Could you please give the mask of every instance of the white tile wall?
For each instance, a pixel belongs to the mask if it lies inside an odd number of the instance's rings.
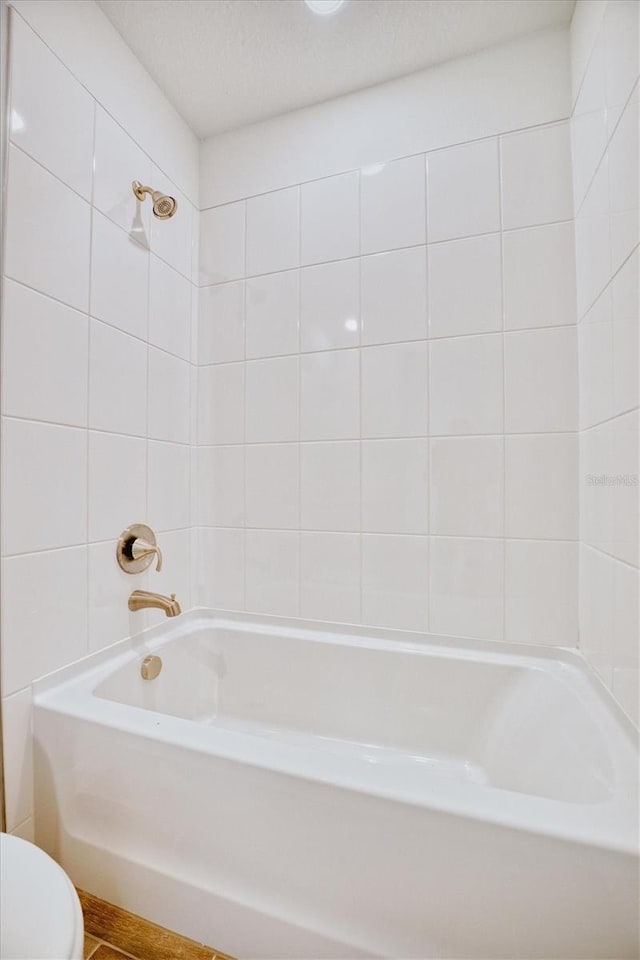
[[[631,473],[638,385],[630,358],[638,334],[631,251],[637,198],[629,186],[634,109],[625,108],[636,77],[626,39],[630,24],[612,12],[607,23],[607,41],[625,49],[607,80],[604,159],[595,159],[603,137],[601,116],[586,137],[590,152],[577,178],[585,197],[576,228],[577,291],[573,284],[571,165],[568,123],[556,123],[445,147],[265,193],[263,188],[197,215],[181,191],[138,146],[137,130],[123,130],[25,27],[23,41],[42,49],[37,78],[17,70],[13,83],[33,132],[13,131],[10,151],[3,412],[6,419],[4,577],[16,578],[15,597],[44,579],[39,617],[48,617],[57,663],[108,644],[148,621],[125,610],[130,581],[113,563],[115,539],[129,521],[147,519],[159,528],[167,565],[161,576],[151,572],[136,585],[179,592],[179,600],[229,608],[520,641],[574,645],[578,639],[576,481],[577,376],[576,305],[581,318],[612,277],[604,350],[580,336],[580,375],[610,365],[594,379],[608,399],[584,402],[595,443],[588,448],[592,473],[610,467]],[[629,607],[637,585],[637,545],[629,535],[633,490],[584,498],[583,520],[595,531],[589,548],[610,562],[614,595],[619,601],[606,662],[614,689],[628,706],[638,696]],[[19,695],[40,670],[51,669],[48,652],[19,606],[4,611],[5,696]],[[133,178],[153,183],[179,199],[176,219],[160,224],[129,192]],[[50,609],[61,554],[77,564],[77,610]],[[53,142],[38,91],[45,80],[53,93],[68,136]],[[28,774],[16,782],[13,828],[30,821],[30,805],[19,798]],[[60,341],[51,330],[69,339],[56,384],[46,362]],[[29,375],[23,382],[7,371],[7,356],[19,364],[33,338]],[[596,436],[604,408],[621,423]],[[40,396],[29,390],[29,376],[43,383]],[[33,652],[19,644],[28,631]]]
[[[300,330],[300,348],[301,352],[334,349],[359,345],[360,333],[360,264],[357,258],[310,267],[301,271]]]
[[[220,568],[224,542],[233,554],[234,571],[221,573],[230,595],[205,576],[199,596],[251,610],[532,642],[541,630],[543,643],[577,643],[577,507],[577,343],[571,184],[565,177],[570,132],[566,123],[467,143],[249,197],[203,212],[203,236],[226,231],[236,252],[236,268],[215,276],[211,252],[201,252],[200,360],[200,523],[204,525],[200,549],[210,560],[209,577]],[[568,586],[564,602],[555,577],[527,587],[526,577],[505,579],[509,538],[549,552]],[[528,615],[549,593],[547,615],[528,628]],[[241,269],[243,203],[247,212],[247,264]],[[544,170],[522,160],[531,148]],[[503,229],[503,211],[510,209],[510,230]],[[526,207],[531,188],[541,201]],[[527,554],[521,567],[529,572],[534,561]],[[545,167],[559,164],[560,175],[550,175]],[[244,462],[231,444],[244,445]]]
[[[6,235],[5,272],[7,276],[84,312],[88,310],[89,288],[89,263],[91,207],[86,201],[15,145],[11,145],[9,151],[8,174],[9,178],[6,217]],[[62,235],[65,239],[64,245],[58,240]]]
[[[299,266],[300,260],[300,188],[297,186],[250,199],[247,203],[246,222],[246,267],[248,276],[280,271]]]
[[[432,631],[437,633],[498,639],[503,638],[503,617],[504,541],[498,540],[432,537],[430,557],[430,621]]]
[[[389,163],[378,164],[361,169],[361,253],[365,254],[422,244],[426,241],[425,204],[425,174],[422,156],[415,156]]]
[[[503,226],[507,229],[570,220],[573,216],[572,181],[570,131],[566,122],[512,134],[503,138],[501,145],[503,203]]]
[[[429,245],[429,325],[431,337],[448,337],[467,334],[492,332],[502,329],[502,270],[500,233]],[[461,275],[466,279],[460,284]]]
[[[500,229],[500,191],[498,139],[492,138],[435,152],[427,156],[428,181],[428,235],[431,242],[494,232]]]
[[[359,535],[343,533],[302,532],[300,538],[300,615],[306,618],[344,622],[358,623],[360,619],[361,546]]]
[[[638,535],[640,491],[639,478],[638,363],[638,171],[640,164],[638,141],[639,99],[638,4],[624,0],[609,0],[580,83],[572,120],[573,170],[577,282],[580,421],[579,447],[580,561],[579,627],[581,649],[636,725],[640,722],[640,673],[638,655],[638,611],[640,607]]]
[[[36,420],[45,420],[73,426],[86,426],[88,413],[88,385],[87,374],[89,339],[89,322],[87,316],[14,281],[7,280],[4,289],[2,407],[4,415]]]
[[[362,258],[362,344],[370,344],[409,340],[425,339],[427,335],[426,254],[422,246]]]
[[[356,256],[360,253],[359,212],[359,177],[357,171],[304,184],[301,191],[301,261],[304,265],[338,260]]]
[[[436,435],[497,434],[503,432],[504,413],[503,390],[503,339],[500,334],[433,340],[430,345],[430,386],[431,394],[430,417],[430,433]]]
[[[154,619],[127,611],[127,595],[136,586],[176,592],[185,609],[191,604],[190,559],[191,324],[193,207],[138,145],[140,129],[123,130],[19,15],[12,9],[11,109],[3,317],[2,396],[3,429],[2,674],[8,829],[27,833],[32,814],[29,715],[31,681],[136,631]],[[166,570],[134,578],[120,572],[115,559],[116,541],[122,530],[133,521],[149,521],[160,533]],[[179,209],[173,221],[152,224],[149,202],[137,203],[130,187],[135,178],[176,195]],[[168,141],[174,128],[152,97],[155,122]],[[125,91],[128,101],[145,99],[138,89]],[[180,181],[188,183],[191,171],[185,165]],[[172,141],[165,154],[181,151]]]
[[[11,141],[86,200],[91,201],[94,114],[95,102],[88,92],[78,83],[61,62],[39,39],[20,17],[12,17],[12,56]]]
[[[258,358],[294,354],[298,352],[298,332],[300,299],[299,286],[299,274],[296,269],[252,278],[246,281],[246,358]]]

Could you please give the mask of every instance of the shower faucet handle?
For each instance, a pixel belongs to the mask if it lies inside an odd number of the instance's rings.
[[[131,574],[143,572],[156,560],[156,571],[161,571],[163,562],[162,553],[157,543],[154,531],[145,524],[133,524],[123,531],[118,542],[116,553],[118,563],[122,570]]]
[[[132,543],[131,550],[133,559],[138,560],[142,560],[146,558],[151,558],[152,563],[153,557],[157,557],[156,571],[162,570],[162,554],[160,549],[157,545],[153,545],[139,538]]]

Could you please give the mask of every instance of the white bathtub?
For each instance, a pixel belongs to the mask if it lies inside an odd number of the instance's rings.
[[[37,838],[83,889],[242,958],[592,958],[638,957],[638,869],[637,746],[632,729],[576,653],[381,631],[195,611],[43,680],[35,689]],[[157,680],[143,681],[139,663],[148,653],[159,653],[165,666]]]

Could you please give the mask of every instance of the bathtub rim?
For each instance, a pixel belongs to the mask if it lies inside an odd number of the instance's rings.
[[[196,608],[179,618],[179,622],[158,624],[86,657],[33,683],[34,710],[52,711],[87,723],[192,751],[362,793],[545,836],[639,856],[634,798],[620,791],[621,750],[631,748],[637,761],[637,732],[613,700],[577,650],[456,638],[378,628],[349,627],[325,622],[270,617]],[[594,804],[579,804],[482,786],[434,783],[428,797],[409,781],[401,786],[385,783],[385,774],[375,776],[360,769],[354,778],[353,760],[315,755],[310,760],[299,747],[285,742],[271,741],[224,728],[206,727],[190,720],[98,697],[93,692],[101,679],[127,663],[155,651],[187,632],[213,627],[216,623],[264,629],[265,634],[286,630],[340,645],[340,636],[371,647],[371,640],[414,650],[416,646],[473,659],[496,661],[540,661],[579,670],[597,704],[627,743],[624,749],[617,740],[610,745],[617,788],[612,797]]]

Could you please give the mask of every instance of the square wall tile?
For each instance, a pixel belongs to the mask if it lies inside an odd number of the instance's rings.
[[[2,616],[3,638],[2,663],[3,670],[2,687],[5,696],[17,691],[39,678],[88,654],[86,601],[87,593],[87,567],[86,546],[71,548],[3,559],[3,607]]]
[[[404,250],[396,251],[361,259],[362,281],[362,344],[372,344],[396,341],[423,339],[427,337],[427,311],[426,248],[422,246]]]
[[[246,281],[246,358],[257,358],[296,354],[298,350],[299,284],[299,271],[293,270],[252,278]]]
[[[425,436],[428,431],[428,346],[426,342],[411,342],[363,348],[361,353],[362,367],[362,436],[368,438]]]
[[[553,435],[506,437],[506,537],[540,539],[578,539],[578,434],[557,434]]]
[[[18,15],[11,20],[11,112],[10,135],[12,141],[56,176],[87,200],[91,200],[94,120],[94,99],[55,55],[26,24]]]
[[[357,534],[339,533],[302,532],[300,536],[300,615],[309,619],[355,623],[360,621],[360,573],[361,559],[360,538]]]
[[[593,110],[579,112],[579,97],[571,121],[572,165],[574,201],[575,211],[579,210],[596,168],[606,148],[608,138],[606,109],[603,107]]]
[[[576,543],[556,541],[507,540],[506,545],[506,606],[505,639],[510,642],[520,642],[570,647],[578,645],[578,564]]]
[[[428,441],[419,439],[366,441],[362,443],[362,529],[366,532],[427,534],[428,530]]]
[[[231,363],[214,366],[201,367],[198,371],[197,403],[198,415],[198,442],[203,445],[216,444],[242,443],[244,438],[245,400],[245,365],[241,363]]]
[[[478,537],[503,537],[504,530],[504,440],[500,437],[450,437],[430,440],[430,513],[431,519],[430,532],[435,535]]]
[[[4,289],[3,344],[3,411],[5,415],[38,420],[45,420],[71,425],[86,425],[88,408],[88,357],[89,323],[87,316],[8,279]]]
[[[609,202],[609,168],[608,157],[606,153],[590,185],[586,198],[575,219],[577,319],[582,319],[608,283],[612,275],[611,260],[612,235]]]
[[[428,246],[429,298],[429,328],[431,337],[448,337],[466,334],[490,332],[502,329],[501,247],[499,234],[484,236],[433,244]]]
[[[581,541],[602,551],[611,552],[612,534],[614,527],[614,505],[615,487],[607,485],[606,478],[614,475],[614,463],[612,433],[609,424],[603,424],[596,427],[582,431],[579,440],[579,525]]]
[[[310,264],[353,257],[359,255],[359,172],[352,172],[306,183],[301,186],[301,230],[302,264]]]
[[[372,165],[361,170],[361,252],[365,254],[422,244],[426,242],[425,219],[425,175],[423,154],[387,163]]]
[[[502,335],[497,334],[435,340],[430,343],[430,382],[431,386],[430,431],[432,435],[498,434],[503,432],[503,352]]]
[[[614,273],[637,246],[640,239],[640,187],[638,173],[640,165],[639,141],[640,105],[637,85],[635,97],[626,106],[619,123],[612,135],[608,148],[609,174],[609,202],[611,214],[611,249],[612,269]]]
[[[283,616],[297,616],[299,612],[299,536],[297,532],[280,531],[247,530],[245,536],[246,562],[246,607],[248,611]]]
[[[32,693],[29,687],[2,700],[3,731],[4,795],[7,832],[12,830],[33,814]]]
[[[500,231],[499,164],[497,139],[491,138],[432,152],[427,155],[428,225],[428,240],[432,242]]]
[[[604,65],[604,90],[610,121],[615,123],[620,113],[613,108],[617,106],[621,109],[638,78],[638,26],[640,13],[636,3],[626,0],[624,2],[607,5],[602,23],[603,27]]]
[[[246,527],[278,529],[298,529],[299,497],[299,453],[297,444],[265,444],[246,447],[246,473],[245,486],[246,508]]]
[[[569,220],[573,217],[573,203],[570,129],[568,122],[523,131],[501,137],[503,225],[505,229]]]
[[[362,539],[362,622],[370,625],[422,631],[428,630],[428,575],[429,557],[428,538],[417,536],[398,536],[364,535]]]
[[[611,689],[613,681],[614,641],[613,631],[614,609],[614,570],[616,561],[598,550],[593,549],[585,544],[580,544],[579,579],[579,646],[591,666],[600,676],[607,686]]]
[[[193,233],[192,224],[194,213],[192,205],[177,188],[156,166],[152,164],[152,182],[156,189],[177,200],[177,211],[171,219],[161,220],[152,216],[150,232],[150,250],[162,259],[190,281],[192,274],[192,253]]]
[[[301,270],[300,335],[300,350],[304,352],[335,349],[343,347],[358,346],[360,337],[360,261],[356,259],[323,264]]]
[[[88,632],[89,652],[94,652],[135,634],[146,626],[145,613],[140,611],[133,612],[128,609],[128,598],[134,588],[149,589],[149,572],[137,575],[134,584],[130,575],[121,570],[116,560],[117,539],[111,539],[104,542],[89,544],[88,549]],[[153,583],[153,589],[158,590],[157,584]]]
[[[640,372],[637,360],[640,351],[639,342],[640,333],[638,319],[639,290],[640,284],[640,248],[628,259],[613,280],[611,285],[613,321],[612,339],[613,363],[616,375],[613,381],[613,413],[618,414],[628,411],[640,404]]]
[[[153,347],[149,347],[148,418],[148,434],[150,438],[187,444],[190,442],[190,366],[187,362]]]
[[[243,200],[221,206],[204,210],[199,213],[200,225],[199,250],[200,272],[200,281],[202,285],[220,283],[243,278],[245,274],[245,242],[246,204]]]
[[[432,537],[430,563],[430,631],[440,634],[496,640],[503,639],[504,555],[504,542],[500,540],[473,539]]]
[[[6,225],[5,271],[6,275],[82,311],[88,310],[91,207],[88,203],[17,148],[9,147],[9,180]],[[64,243],[60,243],[60,236],[64,237]]]
[[[143,521],[146,517],[147,493],[146,485],[147,469],[147,444],[145,440],[93,432],[89,436],[89,540],[94,542],[116,538],[131,523]],[[125,464],[127,469],[120,469]]]
[[[162,531],[190,527],[190,448],[184,445],[164,442],[148,441],[148,502],[146,514],[150,525],[155,529]]]
[[[244,319],[245,299],[244,280],[200,288],[198,292],[198,342],[197,363],[208,364],[244,360],[245,342]]]
[[[507,433],[570,432],[577,428],[578,383],[577,374],[577,342],[576,327],[564,327],[509,333],[505,337],[505,399],[506,429]]]
[[[640,565],[640,498],[638,494],[638,469],[640,461],[640,411],[636,410],[616,418],[604,426],[610,437],[611,460],[606,471],[622,479],[611,487],[613,526],[605,548],[613,556],[636,567]]]
[[[251,276],[285,270],[300,266],[300,188],[295,186],[252,198],[247,201],[247,245],[246,262],[247,276]]]
[[[640,658],[637,639],[640,627],[640,571],[614,560],[614,595],[613,694],[635,724],[639,726],[640,716],[640,690],[639,686],[640,674]]]
[[[575,267],[575,247],[573,223],[569,222],[505,232],[504,240],[505,328],[516,329],[573,324],[577,322]]]
[[[149,323],[149,342],[182,359],[189,360],[191,353],[191,304],[192,286],[190,281],[177,271],[155,256],[151,256],[150,268]]]
[[[2,554],[18,554],[86,543],[87,535],[87,449],[86,432],[80,429],[4,418],[3,428],[2,539]],[[45,635],[40,626],[39,635]]]
[[[197,558],[194,582],[196,593],[193,601],[198,605],[221,609],[244,610],[244,530],[204,528],[197,531]]]
[[[618,371],[625,369],[624,361],[619,367],[616,363],[616,375],[614,379],[614,330],[611,288],[607,288],[599,298],[577,328],[579,400],[579,421],[581,429],[585,429],[614,416],[614,385],[619,382]],[[635,353],[630,359],[635,372],[637,369]],[[633,326],[637,329],[637,320]]]
[[[91,428],[145,437],[147,428],[147,344],[96,320],[91,320],[90,335],[89,406],[89,424]]]
[[[92,316],[143,340],[147,340],[149,307],[149,252],[134,241],[124,230],[96,211],[93,216],[90,309]]]
[[[198,491],[197,524],[204,526],[241,527],[245,522],[245,447],[241,445],[200,447],[197,452],[197,487]]]
[[[130,233],[132,239],[137,239],[140,245],[149,250],[150,239],[151,203],[137,200],[132,189],[132,180],[136,179],[145,185],[151,183],[151,162],[149,158],[122,128],[100,105],[96,103],[96,117],[93,204],[102,213]]]
[[[298,440],[298,357],[293,357],[250,361],[246,365],[246,443],[267,442],[284,442]]]
[[[356,439],[360,433],[360,359],[358,350],[342,350],[303,355],[300,358],[300,440]]]
[[[342,442],[304,443],[300,444],[300,525],[303,530],[360,531],[360,442]]]

